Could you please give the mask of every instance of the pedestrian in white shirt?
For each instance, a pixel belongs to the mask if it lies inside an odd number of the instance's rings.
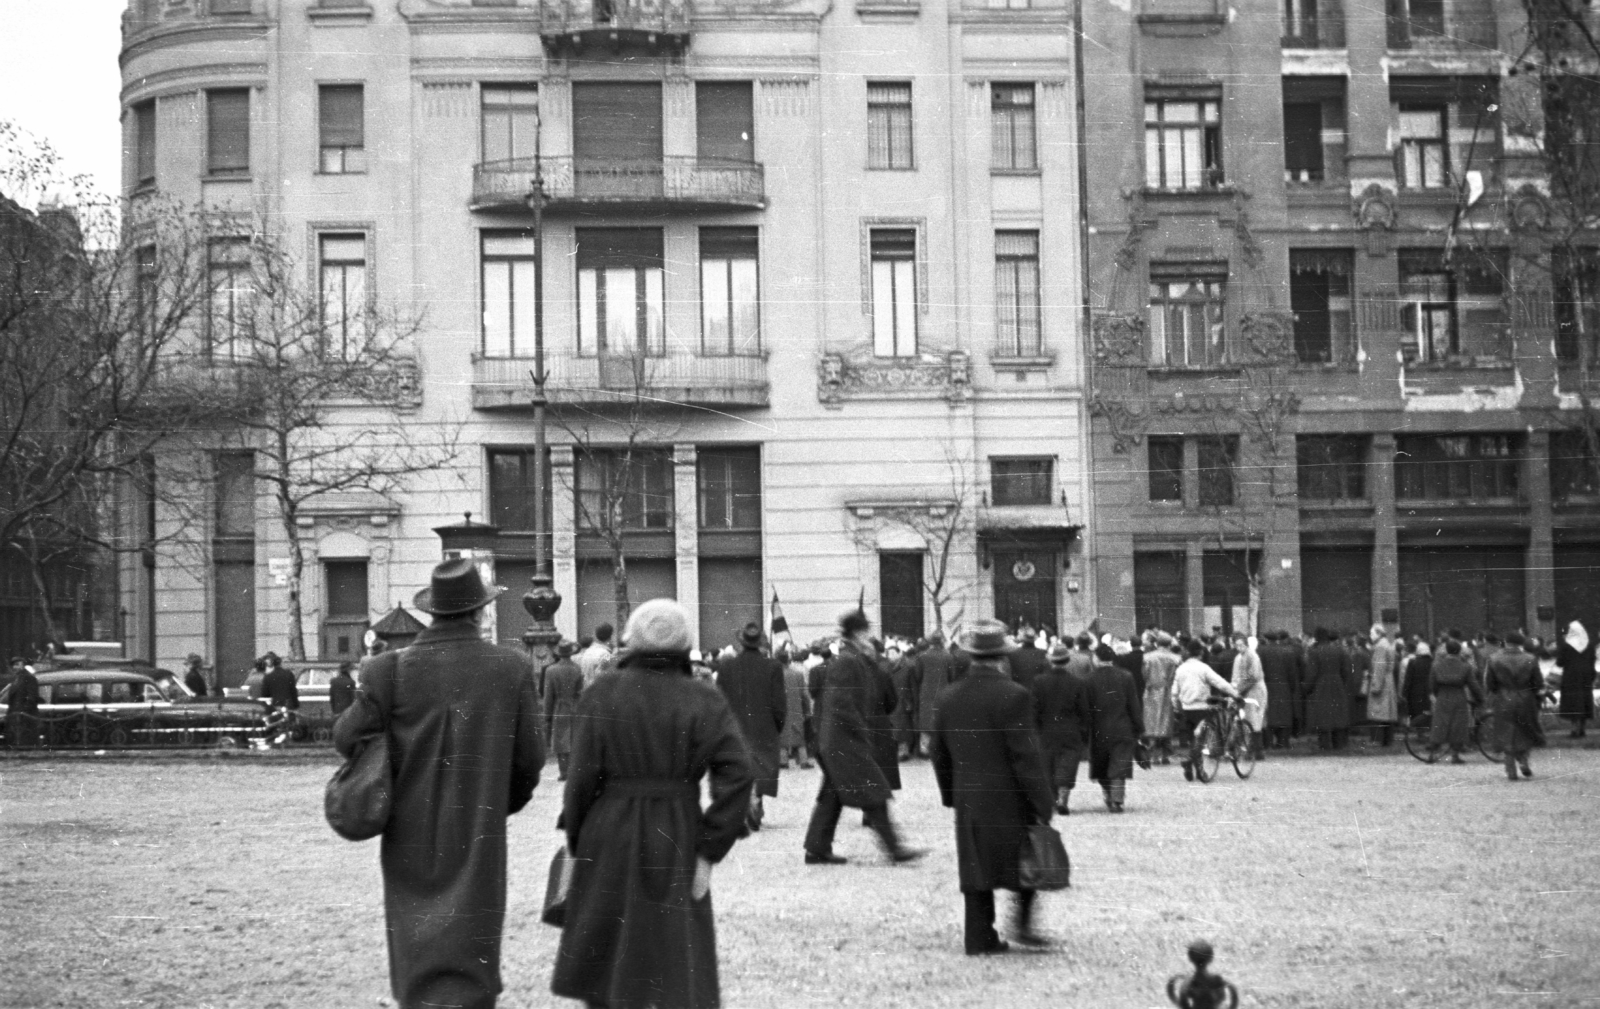
[[[615,630],[610,623],[602,623],[596,627],[594,642],[574,659],[583,674],[583,684],[586,689],[603,673],[615,668],[615,662],[610,642]]]
[[[1186,780],[1193,781],[1200,763],[1198,728],[1209,713],[1213,689],[1237,698],[1238,692],[1201,659],[1205,646],[1199,639],[1189,639],[1184,646],[1185,659],[1174,672],[1171,692],[1174,719],[1181,739],[1187,740],[1190,748],[1182,766]]]

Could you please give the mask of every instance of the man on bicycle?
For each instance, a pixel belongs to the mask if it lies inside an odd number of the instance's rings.
[[[1200,765],[1199,738],[1197,730],[1209,714],[1211,698],[1214,690],[1239,699],[1239,693],[1201,658],[1205,649],[1201,640],[1191,638],[1184,643],[1185,660],[1174,671],[1171,695],[1175,726],[1180,738],[1188,741],[1188,753],[1182,765],[1186,781],[1194,781]]]

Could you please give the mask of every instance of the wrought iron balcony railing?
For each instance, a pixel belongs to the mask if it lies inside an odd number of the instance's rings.
[[[525,210],[536,183],[536,174],[542,174],[546,208],[609,206],[663,208],[675,206],[694,209],[762,209],[765,205],[763,168],[759,164],[734,160],[690,157],[668,157],[647,161],[592,161],[563,156],[536,159],[529,157],[481,163],[474,168],[472,210]]]
[[[728,407],[765,407],[769,401],[766,355],[711,356],[679,351],[659,355],[637,354],[584,355],[565,351],[546,354],[547,394],[553,403],[581,403],[595,405],[653,402]],[[474,360],[473,407],[484,410],[524,409],[531,404],[533,359],[521,357],[478,357]]]
[[[653,52],[680,53],[687,48],[690,32],[690,7],[687,0],[545,0],[541,5],[541,37],[546,48],[554,54],[583,51],[588,48],[640,47]]]

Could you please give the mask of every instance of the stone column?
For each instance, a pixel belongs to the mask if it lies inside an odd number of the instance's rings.
[[[552,445],[550,449],[552,489],[551,527],[552,539],[551,567],[554,589],[568,602],[556,612],[555,625],[567,639],[578,639],[578,586],[575,544],[575,527],[576,519],[574,454],[571,445]]]
[[[1539,619],[1538,612],[1540,606],[1553,608],[1555,595],[1552,503],[1549,467],[1549,431],[1535,431],[1529,432],[1523,470],[1523,492],[1529,504],[1529,525],[1530,531],[1525,563],[1525,628],[1547,641],[1559,630],[1553,622]]]
[[[1374,434],[1367,469],[1368,494],[1373,506],[1374,539],[1372,557],[1372,584],[1371,615],[1373,622],[1380,622],[1385,609],[1398,610],[1400,597],[1396,519],[1394,467],[1395,438],[1391,433]]]
[[[1196,634],[1209,633],[1210,627],[1206,625],[1204,605],[1204,572],[1203,568],[1204,542],[1191,540],[1185,544],[1186,561],[1185,566],[1187,607],[1190,632]]]
[[[673,445],[674,483],[674,521],[677,601],[690,613],[695,638],[698,643],[699,595],[698,541],[697,450],[695,444],[679,444]]]

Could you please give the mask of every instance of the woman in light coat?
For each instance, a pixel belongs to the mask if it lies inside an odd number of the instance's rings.
[[[1142,663],[1144,685],[1143,710],[1146,746],[1159,748],[1159,762],[1164,765],[1170,763],[1172,723],[1171,683],[1179,658],[1172,650],[1173,638],[1164,632],[1155,632],[1147,641]]]
[[[1258,759],[1264,758],[1262,734],[1267,705],[1267,690],[1264,672],[1257,650],[1258,640],[1253,636],[1235,635],[1234,644],[1236,655],[1232,668],[1231,682],[1245,703],[1244,715],[1251,731],[1251,745]]]
[[[1363,686],[1366,699],[1366,715],[1369,722],[1374,723],[1376,736],[1382,746],[1389,746],[1393,743],[1394,725],[1398,720],[1398,653],[1383,624],[1373,624],[1370,632],[1372,648]]]

